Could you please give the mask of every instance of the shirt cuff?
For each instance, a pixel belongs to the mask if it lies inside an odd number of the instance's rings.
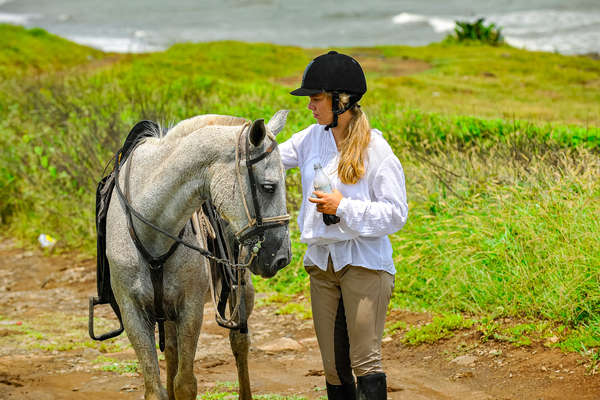
[[[349,200],[345,197],[343,197],[338,205],[336,212],[337,217],[342,217],[346,214],[349,206],[350,208],[350,204]]]

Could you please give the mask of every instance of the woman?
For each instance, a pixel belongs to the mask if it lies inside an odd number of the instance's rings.
[[[300,167],[302,178],[303,200],[298,219],[302,242],[308,245],[304,260],[305,268],[310,276],[311,298],[314,324],[323,362],[329,399],[356,399],[375,399],[386,399],[386,380],[381,361],[381,344],[387,308],[394,285],[394,268],[391,244],[388,235],[400,230],[406,222],[408,211],[403,170],[401,164],[380,132],[370,128],[369,123],[358,102],[366,91],[366,81],[361,67],[352,57],[332,51],[314,59],[305,69],[301,87],[291,92],[292,96],[310,96],[308,105],[317,123],[295,134],[279,147],[285,169]],[[320,163],[335,189],[330,194],[312,190],[316,163]],[[353,374],[358,378],[356,387]]]

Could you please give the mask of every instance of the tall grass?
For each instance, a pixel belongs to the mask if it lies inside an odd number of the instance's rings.
[[[590,326],[585,332],[595,336],[600,330],[600,132],[597,111],[581,112],[581,104],[591,107],[600,92],[591,85],[585,94],[571,83],[594,81],[590,76],[600,70],[600,64],[552,54],[531,53],[539,69],[548,75],[558,61],[564,66],[565,75],[552,81],[553,88],[569,94],[556,103],[556,108],[544,110],[552,118],[526,119],[540,86],[514,88],[528,103],[526,112],[502,119],[502,101],[490,112],[495,97],[510,97],[501,86],[489,86],[479,74],[490,66],[477,59],[483,49],[433,45],[423,48],[387,48],[351,50],[359,53],[383,55],[383,62],[397,62],[403,54],[432,62],[433,69],[410,77],[390,77],[377,71],[369,73],[370,93],[363,104],[374,127],[381,129],[405,168],[410,211],[405,229],[392,236],[397,271],[393,306],[421,310],[450,311],[497,316],[513,315],[549,319],[571,326]],[[304,101],[287,94],[313,52],[290,47],[224,42],[196,45],[180,44],[163,53],[117,57],[114,64],[95,67],[83,59],[59,59],[50,66],[34,60],[35,69],[21,67],[32,59],[0,45],[0,66],[6,78],[0,81],[0,199],[0,224],[5,232],[32,243],[41,231],[58,238],[60,247],[93,253],[95,249],[94,214],[94,189],[104,167],[133,124],[143,118],[167,123],[203,113],[231,114],[251,118],[267,118],[282,107],[292,110],[281,141],[312,122]],[[271,280],[256,280],[260,290],[275,290],[285,293],[307,293],[307,278],[302,266],[303,245],[298,242],[299,233],[292,223],[293,263]],[[486,54],[504,64],[505,71],[526,81],[532,72],[514,60],[526,53],[512,49],[486,48]],[[288,171],[288,206],[296,215],[300,199],[298,171]],[[57,39],[52,46],[41,46],[52,54],[68,52],[73,44]],[[481,113],[454,113],[462,101],[480,105]],[[462,84],[475,93],[452,96],[437,104]],[[442,91],[429,108],[423,104],[432,91]],[[23,40],[10,46],[17,47],[29,42],[31,34],[23,31]],[[578,76],[573,64],[584,66]],[[587,124],[579,117],[593,115]],[[575,123],[564,116],[577,115]],[[509,53],[508,62],[499,52]],[[460,76],[470,77],[466,85]]]
[[[411,213],[408,225],[393,238],[399,277],[393,302],[397,305],[478,313],[492,313],[554,319],[570,324],[597,319],[600,296],[600,220],[600,159],[596,153],[581,147],[571,149],[555,148],[533,141],[522,143],[515,134],[504,143],[482,148],[476,145],[466,149],[441,148],[425,153],[417,148],[403,152],[411,197]]]

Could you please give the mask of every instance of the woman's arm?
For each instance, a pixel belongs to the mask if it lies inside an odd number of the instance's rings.
[[[294,135],[286,141],[278,145],[279,150],[283,165],[286,170],[296,167],[299,167],[301,162],[302,146],[303,143],[312,126],[294,134]]]
[[[335,214],[344,221],[346,225],[360,236],[371,237],[378,237],[394,233],[401,229],[407,221],[408,209],[403,169],[398,159],[391,154],[380,164],[371,185],[374,200],[356,200],[345,197],[341,199]]]

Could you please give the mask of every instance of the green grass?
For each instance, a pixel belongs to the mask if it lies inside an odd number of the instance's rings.
[[[123,351],[132,347],[125,335],[116,338],[107,340],[102,342],[91,340],[88,335],[87,328],[87,316],[68,315],[60,312],[42,312],[34,318],[23,320],[20,325],[2,325],[3,334],[0,338],[0,346],[8,346],[12,348],[50,352],[58,351],[63,352],[91,348],[104,353],[113,353]],[[116,321],[96,317],[96,326],[98,330],[104,332],[115,328]]]
[[[47,73],[68,69],[95,60],[103,59],[106,53],[84,46],[78,45],[38,28],[26,29],[21,27],[9,25],[0,25],[0,30],[2,37],[0,44],[0,75],[1,79],[20,78],[25,75]]]
[[[114,372],[120,374],[134,374],[139,372],[139,364],[137,360],[119,360],[112,358],[103,356],[99,356],[92,362],[95,364],[99,364],[99,369],[103,371]]]
[[[214,389],[198,395],[197,400],[213,400],[230,399],[235,398],[239,394],[234,390],[238,389],[238,382],[217,382]],[[284,396],[277,394],[252,394],[253,399],[268,400],[306,400],[306,398],[304,397],[292,395],[293,396]]]
[[[461,45],[442,43],[419,47],[393,46],[339,49],[356,56],[366,69],[369,91],[362,102],[373,126],[381,130],[404,166],[410,207],[408,224],[392,237],[397,271],[392,307],[489,319],[513,317],[565,326],[558,345],[570,351],[599,346],[600,337],[600,159],[600,62],[589,58],[520,50],[505,46]],[[55,251],[75,249],[91,255],[95,253],[94,189],[105,165],[135,122],[148,118],[167,123],[203,113],[222,113],[252,118],[268,117],[281,108],[291,109],[282,140],[313,122],[303,99],[288,95],[298,84],[307,61],[324,50],[233,42],[176,45],[163,52],[135,55],[111,55],[74,44],[45,32],[0,25],[0,35],[9,38],[0,45],[0,130],[0,217],[3,233],[33,245],[40,232],[59,238]],[[291,225],[293,259],[291,265],[270,280],[255,278],[258,291],[309,298],[307,274],[301,266],[304,250],[295,221]],[[289,210],[295,220],[300,202],[299,171],[287,172]],[[528,331],[506,332],[488,322],[483,335],[498,341],[494,336],[544,338]],[[282,305],[282,312],[294,312],[296,305]],[[401,65],[414,65],[404,73]]]
[[[277,310],[276,314],[280,315],[291,314],[296,315],[302,319],[312,319],[312,312],[309,304],[291,302],[282,306]]]
[[[433,318],[432,322],[422,326],[413,327],[407,331],[402,340],[404,343],[412,345],[418,345],[424,343],[433,343],[441,339],[448,338],[454,335],[454,332],[458,330],[469,328],[476,322],[472,320],[463,318],[460,314],[448,314],[447,315],[437,316]]]

